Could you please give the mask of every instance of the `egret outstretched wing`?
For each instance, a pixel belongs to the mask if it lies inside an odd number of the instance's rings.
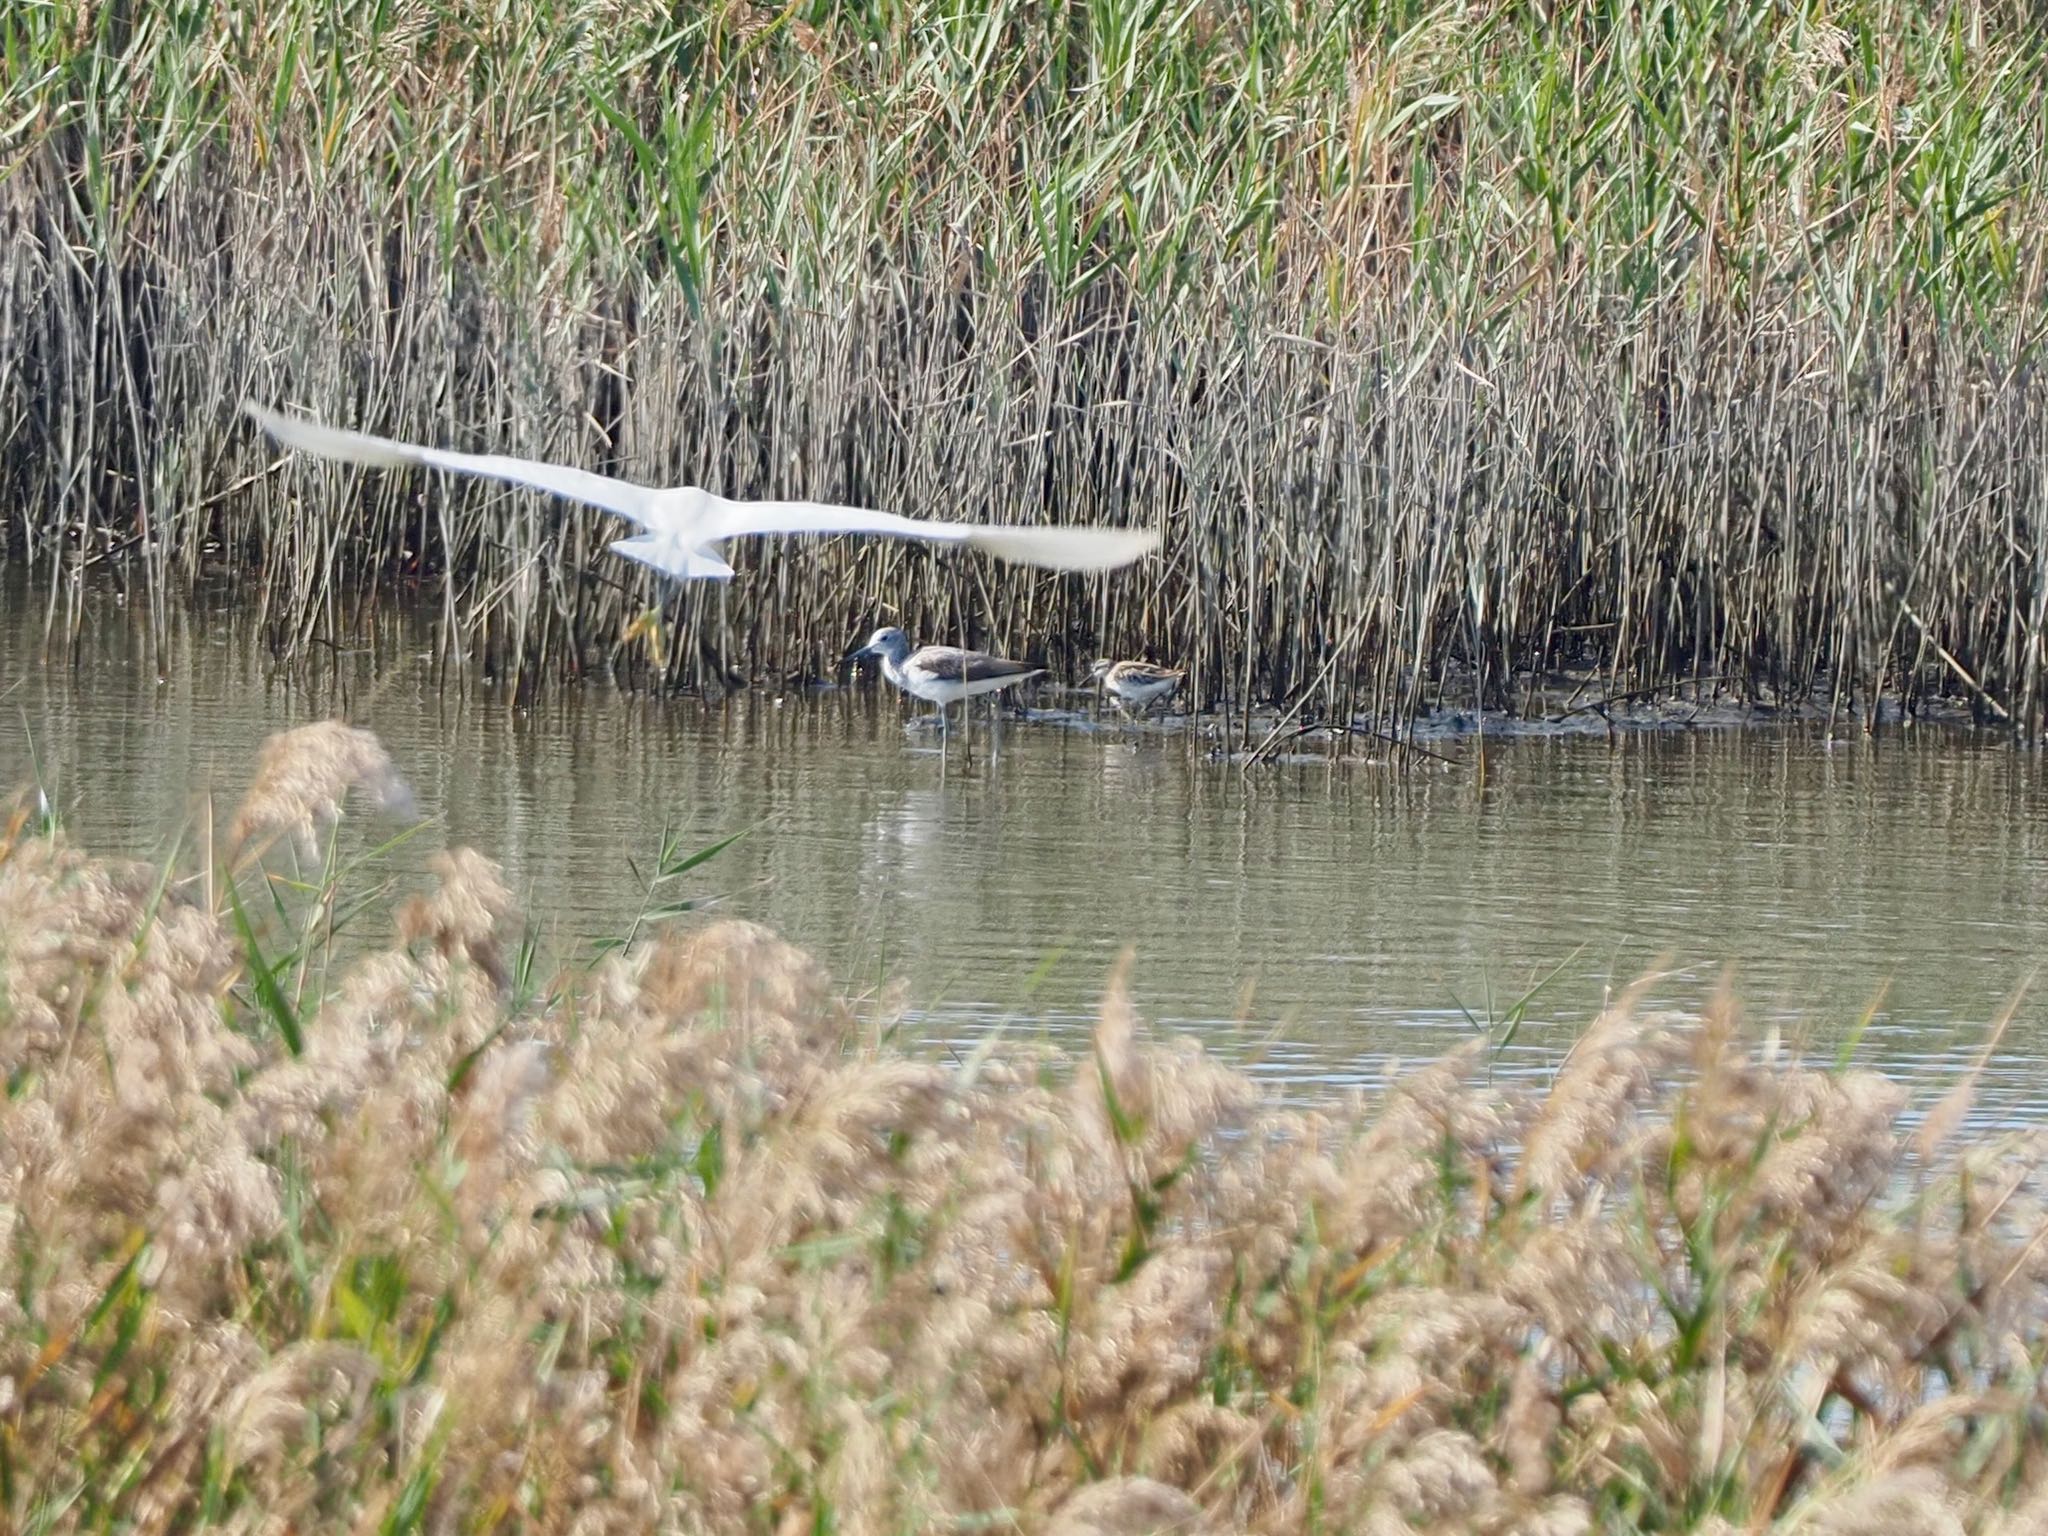
[[[1149,530],[1063,525],[983,525],[915,519],[884,512],[799,501],[736,501],[710,496],[700,538],[705,543],[752,535],[859,533],[969,546],[1010,561],[1067,571],[1099,571],[1127,565],[1158,546],[1158,534]]]
[[[316,455],[375,467],[417,465],[516,483],[612,511],[647,529],[662,523],[663,502],[676,494],[570,467],[494,454],[469,454],[410,444],[330,427],[307,418],[287,417],[246,400],[242,407],[266,432],[285,446]]]

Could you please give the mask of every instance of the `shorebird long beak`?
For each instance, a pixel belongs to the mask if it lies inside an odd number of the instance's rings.
[[[874,648],[870,645],[863,645],[847,651],[841,658],[840,666],[842,670],[866,656],[872,654]]]

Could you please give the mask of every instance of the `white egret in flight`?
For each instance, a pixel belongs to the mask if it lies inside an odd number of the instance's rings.
[[[611,551],[677,579],[729,579],[735,572],[711,547],[732,538],[776,534],[862,533],[968,546],[1009,561],[1064,571],[1102,571],[1127,565],[1158,546],[1156,531],[1107,527],[990,525],[920,520],[883,512],[801,501],[735,501],[695,487],[649,487],[571,467],[494,454],[469,454],[398,442],[284,415],[245,400],[242,408],[281,444],[318,456],[378,467],[417,465],[511,482],[605,509],[633,523],[641,532],[608,544]]]

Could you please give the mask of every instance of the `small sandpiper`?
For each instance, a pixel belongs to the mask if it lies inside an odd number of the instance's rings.
[[[1171,696],[1183,679],[1185,672],[1140,661],[1116,661],[1102,659],[1094,662],[1089,673],[1089,680],[1110,695],[1120,712],[1129,719],[1132,705],[1142,710]]]
[[[946,709],[952,702],[999,690],[1042,674],[1046,669],[982,652],[946,646],[926,646],[915,650],[901,628],[886,627],[876,630],[864,645],[849,652],[843,660],[848,662],[870,655],[880,656],[887,681],[911,695],[937,705],[941,730],[947,727]]]

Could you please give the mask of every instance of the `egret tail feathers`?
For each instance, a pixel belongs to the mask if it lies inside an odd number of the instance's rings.
[[[662,534],[644,534],[610,543],[607,549],[614,554],[640,562],[679,580],[702,579],[730,579],[736,574],[730,565],[707,551],[680,543],[671,536]]]

